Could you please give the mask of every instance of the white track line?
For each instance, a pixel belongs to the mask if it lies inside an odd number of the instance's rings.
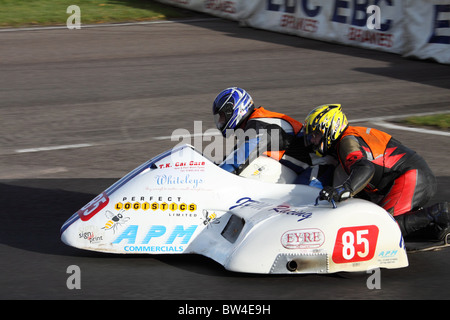
[[[448,113],[444,111],[438,111],[434,112],[420,113],[379,117],[365,118],[349,120],[350,123],[357,122],[369,122],[375,125],[391,129],[408,131],[444,136],[450,136],[449,132],[434,130],[410,127],[401,126],[390,123],[384,122],[384,120],[400,119],[415,116],[422,116]],[[74,149],[97,146],[95,145],[97,144],[84,143],[80,144],[63,145],[55,146],[21,149],[16,149],[14,153],[27,153],[47,151],[52,151],[66,149]],[[182,135],[170,136],[164,136],[154,137],[141,142],[152,140],[168,140],[201,136],[208,136],[221,135],[218,133],[211,133],[201,134],[195,134]],[[114,143],[107,143],[110,144],[119,144],[123,142],[117,141]]]
[[[61,145],[57,146],[43,147],[34,148],[20,149],[15,150],[16,153],[28,153],[46,151],[50,151],[66,149],[76,149],[86,147],[91,147],[95,145],[91,144],[85,143],[83,144]]]
[[[371,123],[375,125],[391,129],[398,130],[409,131],[427,134],[439,135],[444,136],[450,136],[450,132],[426,129],[413,127],[409,127],[397,125],[392,123],[388,123],[383,121],[372,121]]]
[[[408,131],[420,133],[436,135],[445,136],[450,136],[450,132],[435,130],[421,128],[404,126],[398,125],[391,123],[385,122],[384,120],[404,119],[404,118],[420,116],[425,116],[441,114],[449,113],[450,111],[435,111],[433,112],[429,112],[409,114],[400,115],[384,116],[379,117],[365,118],[349,120],[349,123],[356,122],[369,122],[375,125],[390,129]]]
[[[381,121],[385,120],[402,119],[410,117],[422,116],[426,116],[439,114],[443,114],[450,113],[450,109],[446,111],[444,110],[440,111],[427,112],[419,113],[415,113],[399,115],[384,116],[376,117],[365,118],[355,119],[349,120],[350,123],[355,122],[366,122]]]
[[[143,25],[164,24],[181,23],[202,22],[207,21],[220,20],[220,18],[199,18],[197,19],[190,19],[168,20],[146,21],[140,22],[118,23],[113,23],[93,24],[85,25],[81,24],[81,28],[77,30],[80,30],[86,28],[94,28],[111,27],[132,26]],[[34,27],[12,28],[7,28],[1,29],[0,27],[0,32],[9,32],[32,31],[36,31],[57,30],[66,29],[72,31],[65,26],[46,26],[42,27]]]

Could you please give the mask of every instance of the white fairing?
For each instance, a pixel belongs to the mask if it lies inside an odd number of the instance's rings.
[[[187,145],[162,154],[143,164],[113,185],[72,216],[61,228],[61,240],[68,245],[82,249],[126,254],[137,253],[159,254],[192,253],[204,255],[223,265],[226,269],[239,272],[260,273],[330,273],[342,271],[363,271],[375,268],[400,268],[408,265],[404,243],[398,225],[385,210],[367,201],[352,199],[339,203],[335,210],[327,201],[314,206],[319,189],[302,185],[269,183],[237,176],[223,170]],[[286,179],[279,175],[278,180]]]
[[[270,157],[264,156],[260,156],[248,165],[240,174],[241,177],[253,179],[266,182],[275,183],[281,183],[286,184],[294,182],[297,176],[297,174],[291,169],[283,165],[278,161]]]

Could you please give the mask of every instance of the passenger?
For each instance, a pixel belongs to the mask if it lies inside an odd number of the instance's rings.
[[[339,104],[331,104],[317,107],[310,112],[305,121],[305,144],[313,146],[314,150],[322,155],[333,155],[339,159],[340,165],[335,171],[333,187],[329,186],[323,188],[320,193],[320,199],[325,200],[342,201],[354,196],[358,196],[369,200],[379,205],[389,212],[398,223],[404,236],[416,235],[420,232],[425,234],[429,240],[445,240],[450,231],[450,218],[447,202],[435,204],[427,208],[423,208],[435,194],[437,188],[435,176],[424,159],[414,151],[406,147],[390,135],[386,133],[373,128],[349,126],[347,119]]]

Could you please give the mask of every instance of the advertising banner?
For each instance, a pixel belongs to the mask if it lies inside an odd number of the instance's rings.
[[[206,13],[211,15],[220,17],[232,20],[239,20],[245,17],[246,10],[243,5],[245,1],[237,0],[173,0],[158,0],[159,2],[180,7],[188,9],[195,11]],[[254,2],[253,0],[248,2]]]
[[[441,63],[450,64],[450,0],[157,0],[160,2],[185,8],[240,22],[243,25],[261,29],[296,35],[308,38],[360,47],[375,50],[385,51],[422,59],[433,59]]]
[[[397,53],[401,53],[404,46],[404,39],[402,35],[403,25],[401,1],[374,1],[379,4],[368,11],[370,4],[368,0],[358,1],[332,0],[299,0],[295,1],[277,0],[261,0],[257,11],[246,20],[247,24],[254,27],[302,36],[325,41],[334,42]]]
[[[405,15],[409,20],[405,25],[404,37],[408,39],[408,46],[405,51],[405,56],[415,57],[422,59],[433,59],[441,63],[450,64],[450,0],[421,1],[413,0],[406,0]]]

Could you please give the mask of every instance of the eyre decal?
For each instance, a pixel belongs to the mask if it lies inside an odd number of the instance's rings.
[[[291,230],[287,231],[283,234],[281,238],[281,242],[284,247],[288,249],[315,249],[321,247],[325,241],[325,236],[323,232],[319,229],[315,228],[309,228],[303,229]]]

